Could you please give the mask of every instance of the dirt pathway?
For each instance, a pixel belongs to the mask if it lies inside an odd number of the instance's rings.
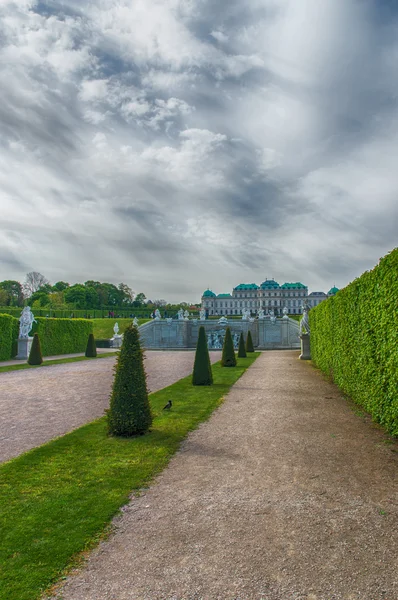
[[[398,535],[397,478],[398,457],[380,430],[355,414],[338,391],[307,363],[297,360],[297,352],[265,352],[233,388],[226,401],[210,420],[190,435],[169,466],[144,495],[131,501],[115,524],[115,533],[96,550],[82,572],[69,578],[59,597],[65,600],[261,600],[396,600],[398,596]]]
[[[0,463],[72,430],[103,415],[105,410],[109,405],[109,399],[113,378],[114,357],[49,366],[38,369],[24,370],[0,373]],[[145,367],[148,377],[148,389],[153,392],[169,385],[186,376],[192,371],[194,352],[163,351],[146,352]],[[220,359],[221,352],[211,352],[212,363]]]

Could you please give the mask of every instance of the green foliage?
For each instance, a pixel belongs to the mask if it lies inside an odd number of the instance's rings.
[[[93,332],[93,321],[81,319],[58,319],[37,317],[37,324],[34,324],[32,331],[38,332],[40,336],[43,356],[48,356],[62,354],[80,353],[85,352],[89,334]]]
[[[140,345],[138,329],[131,324],[125,331],[122,345],[115,368],[115,374],[109,409],[107,413],[109,434],[129,437],[147,432],[152,422],[152,417],[149,403],[146,379],[143,363],[143,355]]]
[[[19,324],[18,320],[10,315],[6,314],[0,314],[0,360],[8,360],[12,358],[16,354],[15,347],[15,341],[18,337],[19,331]]]
[[[43,359],[41,349],[40,341],[38,333],[35,333],[33,339],[29,355],[28,362],[29,365],[40,365],[43,363]]]
[[[88,339],[86,350],[85,352],[85,356],[93,358],[97,356],[96,345],[95,339],[93,333],[90,333]]]
[[[331,376],[334,382],[358,404],[371,414],[374,420],[382,425],[392,434],[398,436],[398,252],[398,248],[380,260],[379,265],[369,272],[365,273],[333,297],[321,303],[309,313],[311,332],[311,353],[313,361],[322,371]]]
[[[249,330],[247,335],[246,344],[246,352],[254,352],[254,348],[251,333],[251,331]]]
[[[200,326],[199,331],[192,378],[192,384],[195,386],[204,385],[208,386],[213,384],[213,378],[211,365],[204,326]]]
[[[234,350],[232,337],[230,328],[229,327],[226,329],[226,333],[223,346],[222,357],[221,363],[223,367],[232,367],[236,366],[236,356]]]
[[[241,332],[239,342],[238,353],[238,357],[241,358],[246,358],[247,355],[246,352],[244,339],[243,332]]]

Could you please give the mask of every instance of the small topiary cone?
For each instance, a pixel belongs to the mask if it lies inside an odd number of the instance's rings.
[[[238,353],[238,357],[241,358],[246,358],[247,356],[246,352],[244,339],[243,332],[241,332],[239,342]]]
[[[251,333],[249,329],[247,336],[246,343],[246,352],[254,352],[254,348]]]
[[[211,365],[204,326],[200,326],[199,331],[197,344],[192,379],[193,386],[206,385],[208,386],[213,384],[213,379]]]
[[[33,339],[30,351],[28,360],[28,364],[33,365],[40,365],[43,363],[43,359],[41,351],[40,341],[38,333],[35,333]]]
[[[221,363],[223,367],[232,367],[236,366],[236,358],[234,350],[232,337],[230,328],[228,327],[226,330],[226,334],[225,336],[222,354],[222,359]]]
[[[140,345],[138,329],[132,324],[127,327],[124,334],[122,344],[115,368],[114,382],[110,400],[110,407],[107,412],[108,432],[113,435],[129,437],[146,433],[151,425],[152,418],[148,395],[145,372],[143,362],[143,353]]]
[[[89,335],[85,353],[86,358],[87,357],[96,357],[97,355],[95,340],[94,335],[95,334],[91,333]]]

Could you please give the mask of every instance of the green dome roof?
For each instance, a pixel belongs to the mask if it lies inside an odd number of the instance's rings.
[[[217,298],[230,298],[232,297],[231,294],[227,293],[222,293],[224,294],[219,294],[218,293]]]
[[[261,289],[276,289],[280,287],[278,282],[277,282],[274,280],[265,280],[261,285]]]
[[[240,284],[233,289],[236,290],[254,290],[259,289],[259,286],[257,284],[253,283],[249,284]]]
[[[284,283],[281,287],[281,289],[305,289],[308,287],[306,286],[300,282],[296,282],[294,283]]]
[[[334,286],[335,287],[333,287],[329,290],[328,295],[335,295],[339,290],[338,288]]]
[[[216,297],[216,294],[212,291],[209,289],[208,289],[203,293],[203,297]]]

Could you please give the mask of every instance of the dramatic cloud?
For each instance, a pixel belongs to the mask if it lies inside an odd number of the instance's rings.
[[[243,3],[236,0],[105,0],[87,3],[80,0],[3,0],[0,7],[0,198],[2,227],[0,235],[1,279],[23,279],[25,272],[37,269],[53,281],[60,279],[72,282],[94,279],[125,283],[149,296],[197,302],[206,286],[227,293],[235,284],[274,277],[281,282],[301,280],[313,290],[327,290],[335,283],[339,288],[376,263],[378,258],[397,245],[398,215],[398,172],[394,161],[398,142],[398,81],[395,74],[398,55],[398,15],[386,0],[248,0]]]

